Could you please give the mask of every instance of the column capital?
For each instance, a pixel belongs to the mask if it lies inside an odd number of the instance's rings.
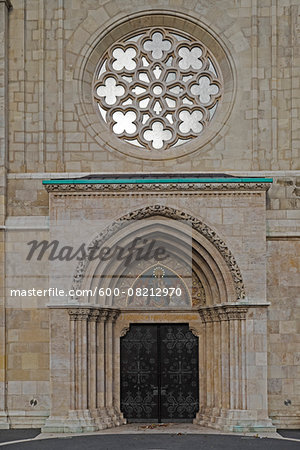
[[[211,314],[211,318],[213,322],[219,322],[220,320],[219,308],[212,308],[210,314]]]
[[[70,317],[70,320],[87,320],[89,317],[91,313],[91,309],[89,308],[71,308],[67,310]]]
[[[120,311],[116,309],[109,309],[108,312],[108,316],[107,320],[113,322],[115,322],[120,313]]]
[[[236,304],[236,305],[231,304],[227,305],[223,304],[209,307],[203,307],[198,310],[199,314],[201,318],[204,323],[213,322],[235,320],[245,320],[248,310],[248,306]]]
[[[225,311],[228,317],[228,320],[245,320],[248,309],[247,307],[242,307],[239,305],[235,306],[230,306],[226,307],[225,305]]]
[[[104,308],[82,307],[75,307],[73,308],[68,308],[68,313],[70,317],[70,320],[88,320],[92,322],[97,322],[95,321],[104,322],[109,321],[114,322],[120,314],[120,310],[116,309]]]
[[[100,311],[96,309],[97,310],[91,310],[89,317],[89,321],[92,322],[97,322],[98,319],[100,314]]]
[[[219,310],[218,312],[219,320],[222,321],[228,321],[228,316],[225,310]]]
[[[208,323],[213,321],[210,308],[205,308],[207,309],[200,309],[199,312],[201,318],[204,323]]]
[[[106,322],[106,321],[108,317],[109,313],[107,309],[100,309],[99,311],[98,322]]]
[[[11,1],[9,0],[0,0],[0,3],[4,3],[7,7],[8,10],[12,8],[13,7]]]

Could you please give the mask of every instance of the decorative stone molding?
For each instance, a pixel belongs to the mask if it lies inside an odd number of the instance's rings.
[[[121,330],[120,335],[120,337],[124,337],[128,332],[130,329],[130,327],[125,327]]]
[[[192,282],[192,306],[196,308],[202,306],[206,304],[206,295],[205,290],[201,282],[198,277],[194,274],[193,273]]]
[[[248,310],[251,305],[247,306],[243,305],[228,305],[224,304],[216,306],[208,307],[202,307],[198,309],[198,311],[203,323],[224,321],[235,320],[245,320]]]
[[[120,311],[116,309],[106,308],[84,307],[86,308],[78,307],[72,307],[67,309],[71,321],[86,320],[88,319],[90,323],[91,322],[104,321],[104,322],[108,321],[115,322],[120,313]]]
[[[206,238],[210,242],[211,242],[221,255],[225,262],[231,274],[234,284],[236,295],[236,300],[245,299],[245,290],[241,272],[233,255],[225,243],[217,234],[213,229],[199,219],[179,210],[173,208],[160,205],[152,205],[129,213],[114,222],[97,236],[93,240],[89,245],[90,252],[95,248],[100,248],[105,241],[129,224],[133,222],[155,216],[163,216],[175,220],[179,220],[187,224]],[[72,288],[74,291],[79,290],[89,263],[88,255],[87,258],[79,262],[73,280]]]
[[[70,320],[74,321],[81,320],[85,320],[89,318],[92,312],[90,308],[74,308],[76,309],[71,308],[73,309],[68,309],[69,317],[70,315]]]
[[[270,183],[217,183],[164,183],[140,183],[142,184],[132,183],[121,184],[115,183],[111,184],[91,183],[78,184],[76,183],[60,184],[59,182],[56,184],[48,184],[44,185],[47,192],[57,192],[62,193],[83,192],[106,193],[114,192],[119,193],[154,192],[174,192],[178,193],[185,192],[223,192],[230,193],[234,195],[245,192],[267,191],[271,185]]]
[[[189,329],[194,336],[199,337],[200,333],[198,329],[189,325]]]

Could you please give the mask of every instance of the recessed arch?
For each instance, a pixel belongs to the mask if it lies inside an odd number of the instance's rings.
[[[180,295],[179,302],[185,304],[192,306],[192,294],[185,281],[176,271],[164,264],[158,263],[150,265],[139,274],[137,278],[135,278],[130,287],[130,291],[127,293],[126,302],[126,306],[135,306],[135,303],[141,299],[136,294],[137,288],[140,284],[148,290],[148,298],[151,302],[155,301],[157,306],[160,307],[167,301],[174,303],[174,298],[176,298]],[[160,295],[157,299],[155,295],[151,295],[151,286],[154,292],[156,283],[152,281],[162,281],[167,278],[167,282],[172,281],[168,284],[172,286],[174,290],[171,295]],[[177,282],[177,286],[180,290],[180,294],[176,294],[176,290],[173,286],[175,279]],[[156,273],[160,272],[160,274]]]
[[[93,239],[89,246],[90,253],[95,248],[99,248],[103,245],[119,243],[126,244],[134,230],[147,231],[141,235],[149,236],[149,220],[144,230],[143,229],[142,219],[151,219],[153,228],[162,227],[164,220],[169,219],[167,226],[176,227],[175,235],[178,240],[183,257],[187,258],[188,252],[191,251],[191,259],[199,273],[204,274],[205,284],[210,286],[213,303],[235,302],[245,298],[245,290],[242,275],[234,256],[226,244],[213,229],[199,219],[179,210],[162,205],[152,205],[133,211],[119,218]],[[88,256],[79,263],[73,278],[73,290],[91,287],[93,278],[103,276],[108,269],[112,269],[112,273],[117,273],[117,266],[111,267],[108,263],[104,264],[98,261],[90,262]],[[188,251],[187,241],[192,236],[192,246]],[[164,242],[171,244],[164,235]],[[71,300],[80,302],[79,298]]]

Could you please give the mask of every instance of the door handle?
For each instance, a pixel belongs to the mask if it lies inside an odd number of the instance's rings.
[[[153,391],[153,395],[158,395],[158,389],[154,389]]]
[[[166,395],[166,389],[161,389],[161,395]]]

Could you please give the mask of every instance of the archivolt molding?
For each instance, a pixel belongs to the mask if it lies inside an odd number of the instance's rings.
[[[213,244],[220,254],[225,262],[231,274],[233,280],[236,296],[236,300],[241,300],[245,298],[245,289],[240,269],[233,255],[225,243],[217,234],[214,230],[200,220],[186,213],[173,208],[160,205],[153,205],[131,212],[115,221],[107,228],[95,237],[88,247],[89,253],[101,247],[104,242],[126,226],[133,222],[155,216],[161,216],[175,220],[178,220],[191,226],[193,230],[197,231]],[[80,289],[82,281],[86,272],[89,262],[89,255],[85,259],[79,262],[73,280],[72,289],[75,291]]]

